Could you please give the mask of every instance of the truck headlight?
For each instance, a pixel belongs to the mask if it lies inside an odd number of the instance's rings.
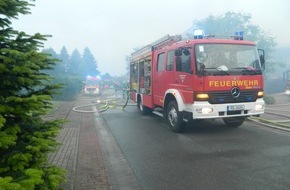
[[[264,94],[264,92],[263,91],[259,91],[257,95],[259,98],[262,98]]]
[[[213,108],[197,108],[196,111],[198,113],[205,114],[209,114],[213,113]]]
[[[256,111],[260,111],[264,109],[264,106],[260,104],[258,105],[256,105],[255,108]]]

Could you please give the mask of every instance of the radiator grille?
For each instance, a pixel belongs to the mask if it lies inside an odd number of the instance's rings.
[[[231,91],[222,91],[218,92],[212,92],[208,93],[209,95],[209,103],[214,104],[232,103],[247,102],[254,102],[258,99],[257,98],[258,91],[241,91],[239,96],[238,98],[234,98],[231,93]]]

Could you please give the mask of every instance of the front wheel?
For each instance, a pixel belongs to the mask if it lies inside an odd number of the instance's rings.
[[[245,122],[246,117],[230,117],[228,118],[223,118],[223,120],[226,125],[226,126],[233,127],[238,127],[243,124],[244,120]]]
[[[177,133],[182,132],[184,129],[184,125],[182,112],[179,112],[178,110],[178,106],[176,102],[177,101],[172,101],[168,104],[167,111],[167,118],[166,118],[169,125],[169,128],[173,131]]]

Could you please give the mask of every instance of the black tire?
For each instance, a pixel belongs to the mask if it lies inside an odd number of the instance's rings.
[[[177,101],[170,101],[167,107],[167,112],[166,118],[169,125],[169,128],[173,131],[177,133],[179,133],[183,131],[185,127],[185,122],[184,124],[182,112],[179,112],[178,110],[178,106],[176,102]]]
[[[247,117],[231,117],[227,118],[223,118],[223,120],[226,125],[226,126],[231,127],[238,127],[242,125],[246,118]]]
[[[151,113],[152,113],[152,109],[151,109],[147,107],[142,104],[141,98],[138,98],[137,107],[139,110],[143,115],[147,115]]]

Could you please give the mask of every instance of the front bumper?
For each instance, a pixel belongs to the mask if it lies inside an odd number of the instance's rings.
[[[85,88],[84,92],[85,94],[89,94],[96,95],[100,94],[100,90],[97,88],[93,90],[86,90]]]
[[[264,113],[265,109],[265,103],[263,99],[264,98],[260,98],[255,102],[234,103],[220,104],[211,104],[207,102],[200,101],[196,101],[195,103],[191,105],[191,110],[193,117],[193,119],[203,119],[218,118],[233,117],[237,117],[241,116],[246,117],[254,115],[259,115]],[[229,110],[229,108],[234,106],[238,110]]]

